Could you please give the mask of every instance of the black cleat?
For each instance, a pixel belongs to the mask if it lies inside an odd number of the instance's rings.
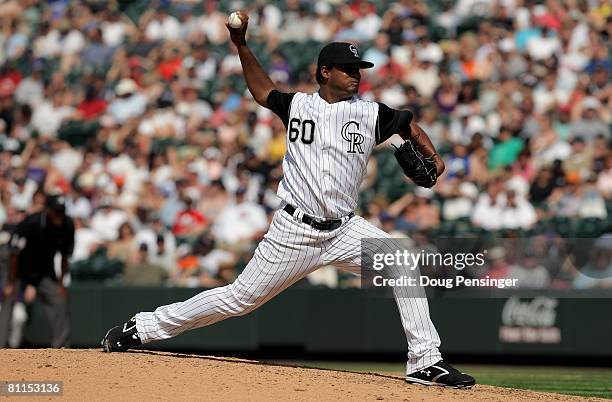
[[[101,343],[102,347],[105,352],[122,352],[135,347],[141,345],[142,343],[137,331],[135,318],[134,317],[121,326],[117,326],[110,329],[104,337]]]
[[[471,388],[476,382],[474,378],[455,369],[443,360],[439,360],[436,364],[410,374],[406,378],[406,382],[414,384],[420,384],[430,386],[432,385],[452,388],[465,389]]]

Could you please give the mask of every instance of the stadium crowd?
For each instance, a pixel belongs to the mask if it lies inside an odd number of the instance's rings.
[[[546,249],[553,247],[555,237],[588,234],[596,238],[610,229],[612,193],[612,117],[611,52],[612,6],[605,0],[487,0],[374,2],[359,0],[349,2],[288,0],[284,2],[150,1],[127,2],[9,0],[0,3],[0,222],[7,234],[25,215],[42,209],[46,193],[63,193],[68,199],[68,214],[75,219],[76,239],[72,262],[73,279],[119,280],[130,285],[216,286],[230,282],[250,256],[280,201],[275,195],[285,148],[285,130],[280,120],[254,102],[245,89],[240,62],[224,25],[229,10],[244,8],[249,14],[249,42],[277,85],[285,91],[316,91],[313,62],[323,42],[353,41],[375,68],[362,71],[361,97],[412,110],[446,161],[446,172],[433,189],[412,188],[393,159],[391,142],[380,147],[369,165],[359,213],[387,231],[416,238],[473,233],[509,233],[514,236],[539,235]],[[576,269],[543,269],[517,266],[499,268],[507,253],[497,248],[489,260],[494,275],[525,275],[534,286],[586,287],[611,285],[609,281],[585,281]],[[351,281],[324,269],[312,277],[312,283],[340,286]],[[612,275],[612,264],[600,268]]]

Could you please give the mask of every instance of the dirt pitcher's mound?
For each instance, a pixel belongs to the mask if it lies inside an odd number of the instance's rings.
[[[443,401],[450,400],[491,401],[576,400],[580,398],[559,395],[478,385],[470,390],[451,390],[406,384],[401,377],[387,376],[275,365],[243,360],[146,351],[137,351],[125,353],[104,353],[100,350],[65,350],[39,349],[35,350],[0,350],[0,381],[64,381],[64,391],[62,399],[77,400],[213,400],[239,401],[244,400],[322,400],[327,401],[362,400],[430,400]],[[55,397],[44,397],[51,400]]]

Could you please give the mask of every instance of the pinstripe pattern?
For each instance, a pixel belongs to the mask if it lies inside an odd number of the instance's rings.
[[[275,215],[270,229],[256,250],[253,258],[235,282],[226,286],[205,291],[185,301],[160,307],[153,311],[136,314],[137,328],[143,343],[174,337],[188,330],[209,325],[227,318],[246,314],[254,310],[287,288],[321,266],[332,264],[343,270],[359,274],[361,261],[361,239],[366,238],[388,239],[388,249],[376,252],[392,252],[401,247],[384,232],[357,216],[347,221],[338,229],[329,232],[317,231],[279,210]],[[420,294],[411,293],[415,288],[395,288],[395,298],[408,342],[408,353],[407,374],[435,363],[441,358],[438,349],[440,342],[438,335],[430,319],[427,299]]]
[[[233,284],[202,292],[185,301],[160,307],[153,311],[136,314],[136,327],[143,343],[174,337],[188,330],[206,326],[230,317],[244,315],[256,309],[288,287],[323,265],[332,264],[344,270],[359,274],[363,238],[387,239],[383,247],[387,250],[371,250],[378,252],[392,252],[402,247],[387,234],[360,217],[346,218],[356,207],[359,187],[365,173],[368,159],[376,142],[378,114],[378,104],[361,100],[356,97],[330,105],[317,94],[296,93],[291,102],[289,119],[311,120],[315,122],[314,142],[306,144],[299,139],[293,142],[287,140],[287,152],[283,162],[284,176],[277,192],[283,201],[297,207],[293,217],[281,210],[276,212],[268,232],[258,246],[252,259]],[[441,358],[438,348],[440,344],[439,337],[430,319],[427,299],[414,288],[394,288],[394,295],[408,343],[407,374],[436,363]],[[348,151],[350,145],[341,135],[340,130],[349,120],[358,123],[357,132],[365,137],[361,146],[364,153]],[[343,219],[343,224],[334,231],[318,231],[300,221],[303,213],[322,219]],[[392,267],[391,275],[407,274]]]
[[[421,289],[417,287],[395,287],[393,291],[395,300],[399,310],[402,323],[408,342],[408,351],[407,373],[410,373],[431,365],[442,359],[439,351],[440,338],[430,318],[427,299]],[[361,271],[362,238],[387,239],[383,242],[377,242],[377,245],[384,244],[383,249],[371,250],[366,250],[369,254],[378,253],[395,253],[395,251],[404,249],[403,245],[382,230],[378,229],[361,217],[356,216],[339,229],[328,250],[324,255],[324,263],[332,264],[340,269],[357,274]],[[397,277],[401,275],[418,275],[418,270],[408,271],[391,267],[388,277]]]
[[[378,111],[378,103],[364,101],[356,97],[345,101],[329,104],[317,94],[296,93],[291,103],[289,119],[296,118],[302,121],[312,119],[315,123],[315,138],[313,144],[304,144],[299,139],[295,142],[287,141],[287,150],[283,165],[284,176],[278,187],[278,196],[286,202],[319,219],[333,219],[348,215],[357,207],[358,190],[366,171],[367,161],[376,142],[376,127]],[[358,132],[366,138],[361,146],[363,153],[347,153],[347,142],[342,137],[340,132],[343,125],[351,120],[359,123]]]

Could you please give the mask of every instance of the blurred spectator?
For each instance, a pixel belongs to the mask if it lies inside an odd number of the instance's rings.
[[[437,205],[432,202],[433,190],[417,187],[413,195],[409,193],[388,207],[388,214],[396,219],[396,228],[401,231],[412,232],[430,229],[439,225],[440,219],[440,211]]]
[[[529,229],[536,223],[537,219],[535,210],[529,201],[522,196],[517,194],[512,190],[510,190],[505,192],[506,198],[505,204],[502,208],[501,221],[501,229],[515,229],[519,228],[524,229]]]
[[[471,221],[475,226],[488,230],[497,230],[502,228],[502,222],[499,218],[502,214],[505,201],[505,194],[501,193],[500,182],[492,182],[488,184],[486,193],[480,195],[472,212]]]
[[[20,81],[15,91],[15,100],[22,104],[26,104],[32,107],[43,101],[44,93],[44,85],[42,71],[42,63],[38,62],[32,66],[32,74]]]
[[[561,45],[560,40],[548,27],[544,26],[541,30],[526,41],[526,50],[533,60],[543,60],[548,59],[556,53],[557,53]]]
[[[85,91],[85,96],[82,102],[78,105],[77,110],[79,117],[85,120],[94,120],[99,117],[105,112],[107,107],[107,103],[98,93],[98,89],[93,86],[88,86]]]
[[[388,63],[389,57],[389,53],[390,47],[388,35],[383,33],[379,33],[376,37],[374,41],[374,46],[367,50],[363,55],[364,59],[374,63],[372,73],[375,73],[380,67]]]
[[[470,217],[475,204],[476,197],[478,196],[478,189],[476,185],[468,181],[463,181],[461,176],[450,179],[437,189],[444,198],[444,202],[442,208],[442,218],[445,220],[452,220]]]
[[[85,218],[74,218],[75,226],[75,244],[71,262],[74,262],[88,259],[98,247],[104,243],[104,240],[100,234],[88,226]]]
[[[579,188],[574,181],[570,181],[566,186],[555,189],[548,199],[549,207],[553,214],[564,217],[574,217],[578,214],[580,203],[580,199]]]
[[[145,111],[147,101],[145,96],[139,93],[136,83],[132,79],[126,78],[120,81],[115,88],[116,98],[110,102],[108,109],[109,114],[117,123],[125,123],[128,119],[141,116]]]
[[[102,36],[104,43],[112,47],[121,45],[129,30],[134,28],[129,18],[122,17],[121,13],[117,11],[112,11],[107,14],[105,21],[101,23]]]
[[[507,278],[513,279],[517,279],[517,288],[544,289],[550,284],[550,277],[546,268],[541,263],[533,251],[534,250],[527,249],[523,254],[519,261],[510,267]]]
[[[149,40],[157,41],[162,40],[175,40],[179,39],[180,31],[180,25],[178,20],[171,15],[170,16],[164,6],[157,10],[153,11],[151,16],[144,15],[142,18],[150,18],[150,22],[146,26],[145,34]]]
[[[139,247],[136,253],[134,261],[126,266],[124,272],[124,277],[123,281],[125,285],[132,286],[159,286],[163,284],[168,277],[167,271],[159,265],[149,262],[149,254],[147,245],[143,242]]]
[[[246,199],[246,188],[242,187],[235,192],[235,202],[227,206],[221,211],[213,228],[213,233],[217,239],[221,242],[233,245],[243,241],[260,239],[268,228],[268,220],[264,209],[259,205]]]
[[[70,118],[74,115],[76,109],[70,104],[72,94],[66,90],[61,90],[50,95],[50,101],[46,100],[35,106],[32,116],[32,126],[43,136],[55,136],[62,123]]]
[[[183,197],[184,208],[177,214],[174,225],[172,230],[174,235],[185,238],[191,237],[192,238],[196,237],[204,231],[208,225],[208,222],[206,217],[194,207],[196,196],[190,194]]]
[[[167,232],[166,234],[158,234],[156,238],[156,244],[155,251],[151,256],[151,252],[148,260],[152,263],[162,267],[168,273],[174,272],[176,268],[176,260],[175,245],[173,235],[171,238],[171,233]]]
[[[146,244],[149,251],[149,261],[163,267],[169,273],[173,272],[176,268],[176,262],[177,258],[176,254],[177,242],[175,237],[171,230],[165,227],[159,216],[156,215],[151,217],[149,221],[145,222],[136,234],[134,240],[134,244]]]
[[[81,60],[84,66],[94,69],[101,68],[110,61],[115,50],[115,48],[104,43],[102,39],[102,31],[96,26],[90,28],[86,31],[87,39],[87,44],[83,49],[81,53]]]
[[[546,200],[550,196],[553,191],[555,187],[555,182],[552,173],[551,169],[545,168],[537,172],[530,189],[530,196],[531,200],[535,203],[540,203]]]
[[[581,191],[580,204],[578,210],[578,217],[583,218],[590,218],[607,219],[607,212],[604,198],[602,196],[598,191],[593,181],[589,181],[582,186]]]
[[[602,121],[599,115],[599,109],[601,105],[600,101],[593,97],[586,97],[582,100],[581,107],[582,109],[581,118],[575,121],[570,128],[570,134],[575,137],[579,136],[589,141],[593,141],[596,136],[600,135],[609,140],[610,138],[610,127]]]
[[[182,245],[180,253],[182,254],[178,263],[178,270],[172,273],[172,282],[180,286],[195,287],[218,287],[232,282],[236,275],[236,265],[238,261],[237,255],[227,250],[218,248],[210,232],[205,232],[194,241],[193,246]]]
[[[280,52],[276,52],[271,55],[271,58],[269,72],[269,76],[275,83],[282,84],[288,84],[291,79],[291,67],[287,61]]]
[[[125,222],[119,226],[117,239],[109,244],[107,255],[109,258],[116,259],[125,264],[129,263],[133,260],[135,249],[135,234],[134,230],[130,224]]]
[[[497,138],[498,141],[491,150],[489,154],[488,163],[489,168],[493,170],[499,167],[507,166],[513,164],[517,159],[524,146],[524,142],[519,138],[513,137],[509,129],[502,127]]]
[[[338,27],[338,21],[332,13],[333,9],[330,3],[323,1],[317,1],[314,5],[315,18],[310,27],[309,37],[320,43],[325,43],[331,41],[334,33]]]
[[[595,241],[592,252],[589,253],[589,258],[588,262],[577,274],[573,283],[574,287],[580,289],[600,287],[601,288],[608,288],[612,287],[612,235],[606,234]]]
[[[489,261],[489,270],[486,275],[493,279],[504,279],[510,277],[510,266],[506,260],[506,253],[503,247],[497,246],[489,250],[487,257]]]
[[[199,210],[206,216],[218,216],[224,208],[226,208],[230,200],[230,198],[221,181],[215,179],[206,189],[204,195],[199,204]]]
[[[612,200],[612,154],[610,154],[605,160],[604,170],[599,173],[597,181],[597,188],[600,193],[608,200]]]
[[[231,283],[234,279],[236,274],[235,269],[236,263],[238,262],[236,256],[230,252],[216,247],[215,241],[209,236],[202,236],[199,242],[197,243],[194,251],[199,255],[198,261],[199,271],[199,280],[200,286],[207,287],[216,287]]]
[[[112,241],[117,239],[119,236],[119,229],[122,224],[126,222],[128,218],[128,214],[124,211],[113,207],[113,201],[107,196],[101,200],[99,208],[92,216],[91,224],[91,228],[97,231],[101,235],[103,239]]]
[[[533,181],[536,170],[534,165],[530,157],[529,151],[525,149],[519,153],[517,161],[512,165],[512,171],[515,176],[521,177],[526,185]]]
[[[358,0],[351,3],[349,7],[352,12],[355,19],[354,24],[355,28],[365,33],[366,40],[372,40],[380,30],[382,22],[381,18],[377,13],[376,7],[373,4],[366,0]]]
[[[572,147],[572,151],[570,156],[562,162],[564,173],[575,176],[583,180],[587,179],[590,174],[590,170],[593,160],[592,149],[585,144],[584,140],[580,137],[574,137],[571,143]]]
[[[407,80],[408,83],[416,88],[419,93],[419,95],[427,98],[431,97],[440,84],[438,67],[433,63],[429,55],[422,52],[418,54],[414,64],[407,74],[409,78]]]
[[[470,175],[470,159],[468,153],[467,147],[462,144],[455,144],[452,151],[445,164],[447,167],[448,177],[452,178],[457,175],[464,177]]]

